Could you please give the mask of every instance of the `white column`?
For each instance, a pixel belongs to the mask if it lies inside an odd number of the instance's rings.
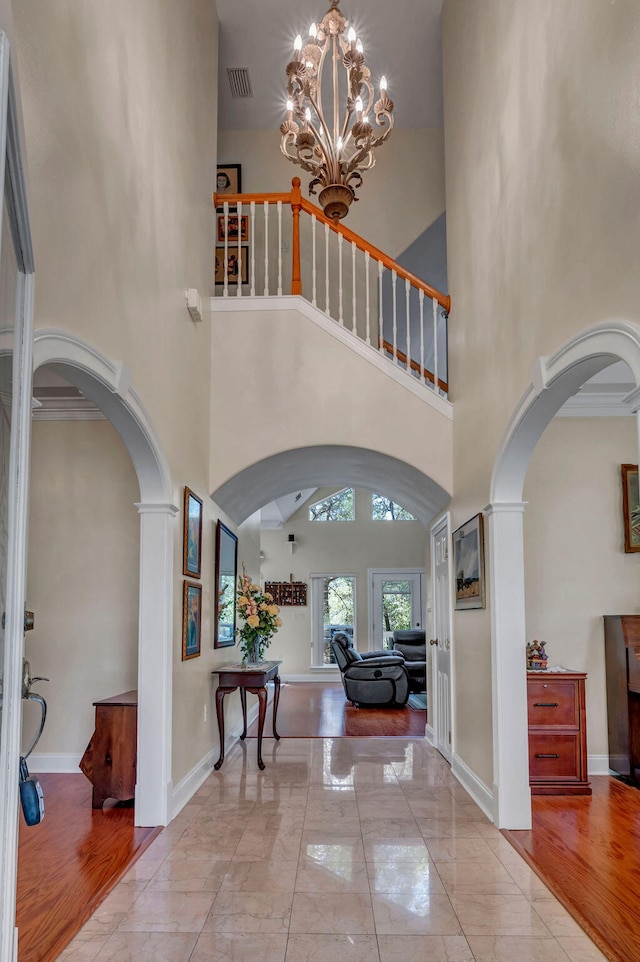
[[[529,786],[526,669],[526,638],[524,590],[523,520],[524,503],[493,503],[486,508],[489,525],[490,584],[491,598],[493,736],[494,746],[494,810],[496,826],[508,829],[529,829],[531,825],[531,799]]]
[[[147,826],[167,825],[171,810],[172,680],[173,562],[174,526],[178,508],[171,504],[137,504],[140,515],[140,595],[139,628],[137,780],[135,804],[135,824]]]

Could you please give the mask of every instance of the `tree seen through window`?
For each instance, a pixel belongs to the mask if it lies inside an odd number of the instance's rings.
[[[390,520],[394,521],[411,520],[416,520],[412,514],[399,504],[389,499],[374,493],[372,496],[372,520]]]
[[[353,521],[355,516],[354,507],[354,488],[346,488],[314,504],[309,507],[309,521]]]

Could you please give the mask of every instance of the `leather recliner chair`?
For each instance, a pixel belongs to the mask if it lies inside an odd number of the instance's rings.
[[[341,676],[346,696],[355,706],[366,705],[382,706],[386,705],[405,706],[409,693],[409,679],[402,656],[386,651],[368,652],[361,654],[354,649],[351,638],[342,632],[336,632],[331,640],[331,647],[341,672]]]
[[[398,630],[393,632],[393,645],[392,652],[402,656],[405,661],[405,665],[409,678],[410,691],[416,693],[426,691],[426,634],[424,630]]]

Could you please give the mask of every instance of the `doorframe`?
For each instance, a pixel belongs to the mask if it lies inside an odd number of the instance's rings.
[[[373,579],[374,575],[394,574],[417,574],[422,576],[423,582],[421,593],[421,609],[422,613],[421,620],[423,630],[425,627],[425,618],[427,609],[425,593],[426,581],[426,571],[424,567],[414,567],[392,568],[384,567],[386,568],[371,568],[367,569],[368,586],[369,618],[369,650],[371,650],[374,643],[374,625],[375,617],[373,590]],[[402,580],[400,576],[397,580]]]
[[[447,532],[447,537],[449,629],[450,639],[449,657],[450,661],[449,670],[449,700],[451,715],[451,745],[450,750],[451,758],[446,760],[451,764],[455,754],[455,702],[454,698],[455,684],[454,634],[453,573],[453,554],[450,543],[451,535],[451,511],[446,511],[437,518],[430,527],[429,535],[431,578],[430,576],[431,592],[431,637],[435,636],[435,611],[437,595],[435,589],[434,544],[436,535],[445,527]],[[428,715],[427,733],[431,744],[435,747],[437,726],[433,723],[437,720],[438,707],[437,696],[437,680],[435,676],[434,660],[431,656],[430,661],[431,696],[429,696],[430,708]],[[430,720],[433,710],[433,722]]]
[[[563,404],[590,378],[617,360],[624,360],[631,369],[636,387],[622,400],[637,417],[637,427],[640,432],[640,326],[628,321],[608,321],[585,329],[570,339],[551,356],[538,358],[532,369],[532,380],[513,413],[504,434],[495,460],[490,489],[490,503],[487,507],[490,551],[492,687],[493,747],[493,798],[494,820],[499,829],[529,829],[531,825],[531,798],[529,785],[525,648],[526,640],[523,522],[525,505],[522,500],[524,481],[533,450],[548,424]]]
[[[148,826],[167,825],[172,815],[172,669],[175,519],[180,509],[175,505],[168,462],[159,437],[146,410],[131,385],[131,374],[122,362],[112,361],[74,335],[55,329],[40,329],[34,335],[34,370],[46,364],[75,386],[100,408],[122,439],[132,460],[140,485],[140,502],[136,504],[140,517],[140,567],[138,653],[138,722],[137,775],[134,816],[134,824]]]
[[[0,32],[0,183],[9,187],[9,212],[13,238],[1,238],[13,242],[17,267],[16,314],[14,327],[4,335],[13,358],[12,415],[8,488],[8,539],[5,640],[2,669],[3,685],[3,718],[0,739],[0,867],[0,961],[7,962],[17,957],[17,931],[15,923],[18,835],[18,777],[21,727],[22,695],[21,686],[24,645],[24,612],[25,608],[31,419],[33,326],[33,293],[34,265],[27,198],[23,169],[19,106],[13,81],[8,38]]]

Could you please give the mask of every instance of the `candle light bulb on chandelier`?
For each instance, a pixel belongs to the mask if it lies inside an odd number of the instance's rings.
[[[380,91],[383,93],[387,91],[387,81],[386,76],[382,75],[380,82]]]
[[[358,39],[356,43],[356,49],[358,53],[363,54],[363,46],[362,41]]]
[[[317,27],[315,22],[310,25],[309,30],[309,35],[311,38],[316,39],[317,35]]]
[[[348,42],[352,45],[355,43],[356,39],[356,33],[353,27],[351,27],[348,32]]]
[[[301,50],[302,48],[302,39],[300,34],[298,34],[295,39],[294,44],[294,50],[297,56]]]

